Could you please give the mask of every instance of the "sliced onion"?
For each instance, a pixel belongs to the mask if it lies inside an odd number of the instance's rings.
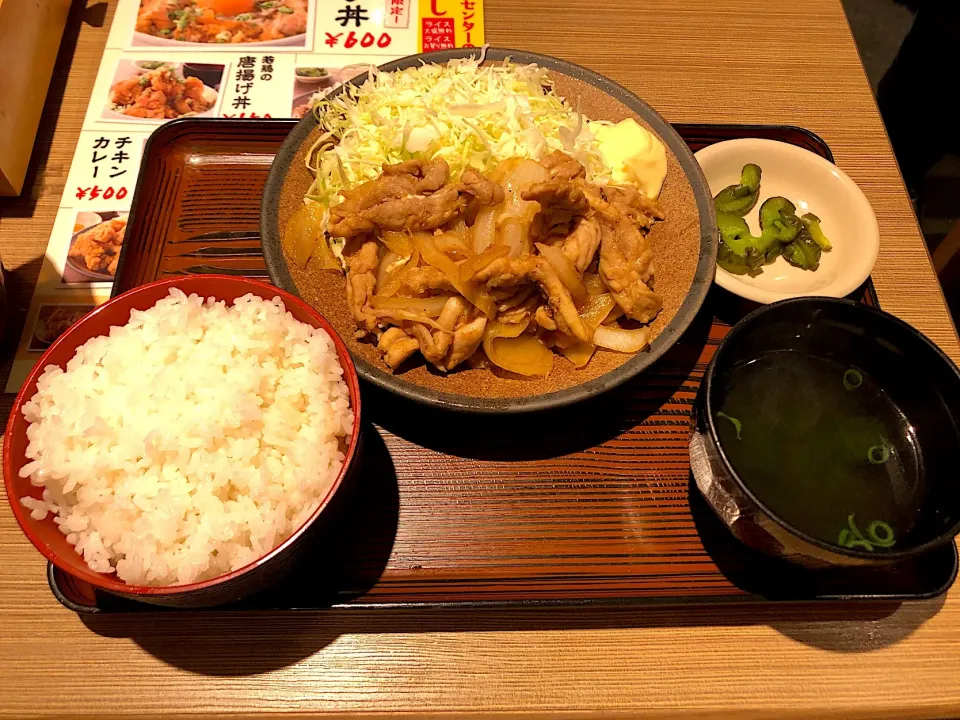
[[[459,216],[454,224],[450,229],[449,232],[456,234],[462,239],[469,238],[469,230],[463,216]]]
[[[454,262],[436,247],[432,235],[424,232],[416,232],[411,237],[414,245],[425,262],[443,272],[454,287],[460,294],[484,313],[487,317],[492,319],[496,313],[496,302],[487,289],[474,282],[460,282],[459,267]]]
[[[508,338],[517,337],[525,332],[529,324],[529,317],[521,323],[509,324],[502,323],[498,321],[494,321],[487,324],[484,334],[484,341],[499,337]]]
[[[434,243],[440,251],[446,254],[455,260],[464,260],[475,255],[473,249],[467,246],[460,235],[458,235],[453,232],[447,232],[440,235],[433,236]]]
[[[386,247],[398,256],[405,257],[409,257],[413,251],[413,246],[411,242],[409,234],[395,231],[384,231],[381,236],[381,240]]]
[[[421,256],[426,263],[441,270],[445,275],[449,276],[452,274],[459,280],[459,271],[456,263],[439,250],[436,245],[432,234],[424,232],[416,232],[411,235],[411,239],[415,248],[420,252]]]
[[[601,326],[594,333],[594,342],[599,347],[625,353],[637,353],[648,345],[650,332],[648,328],[644,328],[628,330],[616,327]]]
[[[553,353],[535,336],[524,334],[527,324],[507,325],[496,322],[489,323],[485,330],[483,343],[484,351],[489,361],[507,371],[526,376],[544,376],[549,374],[553,365]]]
[[[482,252],[488,247],[493,244],[495,239],[497,206],[484,206],[478,213],[472,229],[474,250],[478,253]]]
[[[511,257],[518,257],[524,253],[524,239],[526,234],[523,227],[522,222],[519,218],[511,216],[504,216],[498,226],[496,240],[496,244],[506,246]]]
[[[373,308],[373,312],[376,317],[391,320],[397,325],[407,322],[419,323],[436,330],[447,331],[437,321],[425,315],[402,309],[381,309]]]
[[[611,294],[605,293],[598,295],[591,295],[588,301],[581,311],[580,316],[586,325],[594,331],[607,317],[614,306],[615,302]]]
[[[519,162],[506,173],[502,184],[505,190],[505,198],[503,210],[503,214],[521,218],[525,233],[541,208],[539,202],[522,200],[522,192],[539,182],[544,182],[550,179],[549,171],[538,162],[528,159],[524,159]]]
[[[405,271],[418,267],[419,261],[419,252],[414,248],[411,255],[407,258],[403,258],[403,262],[397,262],[396,266],[383,277],[384,269],[389,267],[386,263],[387,257],[394,255],[393,251],[388,251],[380,263],[380,272],[378,276],[376,287],[376,294],[382,297],[388,297],[396,295],[402,287]]]
[[[610,310],[610,311],[602,323],[604,325],[609,325],[615,322],[624,315],[623,309],[616,305]]]
[[[320,203],[310,202],[299,207],[288,220],[283,237],[283,247],[299,267],[305,267],[320,243],[326,246],[326,241],[324,237],[325,225],[325,210]],[[328,256],[334,260],[334,269],[341,269],[327,246],[327,254],[318,256],[324,269],[328,269],[329,261]]]
[[[608,292],[608,289],[598,273],[588,273],[583,276],[583,282],[590,295],[600,295]]]
[[[470,258],[459,265],[459,278],[462,283],[470,282],[476,274],[476,273],[485,268],[494,261],[508,255],[509,250],[506,246],[500,245],[492,245],[481,253]]]
[[[376,283],[376,288],[378,292],[385,286],[392,276],[396,274],[406,263],[407,258],[403,258],[400,263],[401,257],[392,251],[388,250],[383,255],[379,262]]]
[[[560,349],[571,348],[581,342],[578,339],[571,335],[559,331],[554,334],[554,346]]]
[[[564,348],[559,348],[561,353],[577,368],[584,367],[591,359],[597,346],[591,342],[579,342],[572,346]]]
[[[589,298],[589,294],[579,275],[573,262],[559,247],[547,245],[542,243],[537,243],[536,247],[547,260],[557,273],[561,281],[575,299],[585,303]]]
[[[318,239],[314,247],[314,252],[313,256],[322,270],[335,270],[343,273],[343,266],[331,249],[328,243],[328,239],[325,235],[321,235]]]
[[[490,171],[487,175],[491,181],[502,186],[504,185],[523,158],[518,157],[512,157],[503,161]]]
[[[504,185],[507,197],[515,209],[527,207],[531,204],[535,206],[534,210],[539,211],[539,204],[534,201],[524,201],[521,197],[522,191],[539,182],[544,182],[550,179],[549,171],[542,164],[530,159],[522,159],[514,165],[508,168],[501,184]],[[523,213],[517,212],[518,216]]]
[[[372,307],[377,310],[401,310],[433,318],[439,317],[451,295],[443,295],[427,298],[384,297],[377,293],[371,300]]]

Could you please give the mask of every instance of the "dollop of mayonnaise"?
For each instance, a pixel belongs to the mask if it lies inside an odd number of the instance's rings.
[[[603,125],[591,124],[590,130],[595,136],[600,154],[611,171],[613,182],[618,184],[635,186],[649,198],[657,198],[661,190],[667,171],[667,163],[665,147],[656,136],[631,118],[627,118],[614,125]]]

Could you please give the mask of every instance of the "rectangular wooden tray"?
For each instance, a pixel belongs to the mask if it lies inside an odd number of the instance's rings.
[[[887,569],[805,572],[756,554],[737,544],[704,503],[692,482],[688,457],[691,409],[702,375],[720,339],[753,306],[715,287],[692,327],[665,357],[627,386],[607,396],[560,412],[517,418],[474,418],[418,407],[364,384],[365,436],[356,486],[347,510],[290,582],[242,603],[245,608],[290,609],[355,606],[517,603],[732,602],[767,600],[894,600],[925,598],[945,592],[957,574],[957,552],[953,545],[913,562]],[[147,145],[114,293],[172,274],[219,272],[267,279],[258,238],[260,195],[274,154],[294,121],[178,120],[157,129]],[[798,127],[681,125],[676,128],[694,150],[720,140],[747,136],[771,138],[797,144],[832,160],[831,151],[819,137]],[[156,609],[105,594],[50,567],[49,582],[59,601],[78,612],[121,612]],[[877,304],[870,283],[855,294],[866,303]]]

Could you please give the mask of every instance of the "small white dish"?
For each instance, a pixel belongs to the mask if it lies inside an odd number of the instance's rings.
[[[744,298],[765,304],[800,296],[844,297],[858,288],[869,276],[878,256],[880,239],[876,217],[866,197],[848,175],[824,158],[797,146],[767,139],[742,138],[717,143],[702,149],[695,154],[714,196],[727,186],[739,183],[742,167],[750,162],[759,165],[762,171],[759,202],[745,217],[753,234],[759,235],[759,208],[763,201],[774,196],[785,196],[797,206],[797,214],[812,213],[821,218],[821,227],[833,246],[831,251],[822,253],[820,267],[814,272],[794,267],[781,258],[768,265],[756,277],[732,275],[718,266],[715,280],[721,287]]]
[[[315,77],[299,75],[299,70],[316,69],[316,66],[300,67],[295,69],[295,77],[297,82],[306,85],[326,85],[331,86],[337,83],[333,74],[325,68],[319,68],[326,71],[325,75]]]
[[[74,234],[75,234],[103,222],[103,218],[97,213],[89,211],[82,211],[77,213],[75,221],[75,227]]]

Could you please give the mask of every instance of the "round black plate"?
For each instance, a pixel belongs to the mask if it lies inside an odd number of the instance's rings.
[[[649,124],[676,157],[692,188],[696,200],[701,231],[700,254],[691,288],[673,319],[653,341],[648,351],[639,353],[619,367],[595,379],[563,390],[530,397],[489,398],[439,392],[406,381],[354,356],[357,371],[361,378],[405,398],[434,407],[459,411],[496,414],[538,411],[561,407],[601,394],[629,380],[658,360],[679,338],[693,320],[703,303],[714,277],[718,239],[712,196],[703,174],[690,149],[671,125],[645,102],[612,80],[580,66],[550,56],[516,50],[487,48],[486,59],[502,60],[508,57],[519,63],[532,63],[592,85],[622,103]],[[293,129],[275,157],[265,187],[261,208],[260,229],[263,252],[268,272],[273,283],[291,293],[298,294],[282,252],[278,213],[281,194],[289,168],[301,146],[319,125],[314,113],[309,113]],[[479,48],[440,51],[409,56],[379,66],[381,71],[394,71],[425,63],[444,63],[454,58],[477,57]],[[351,84],[361,85],[368,76],[364,74],[352,79]],[[329,93],[329,98],[343,91],[342,86]]]

